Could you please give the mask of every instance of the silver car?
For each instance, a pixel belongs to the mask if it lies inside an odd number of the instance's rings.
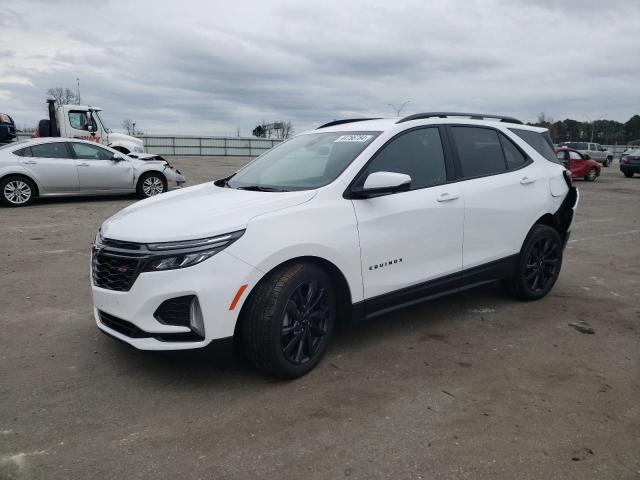
[[[12,207],[26,206],[34,201],[37,197],[91,195],[122,194],[135,193],[144,198],[182,187],[185,182],[184,175],[159,156],[138,154],[139,158],[129,157],[111,148],[84,140],[65,138],[43,138],[10,144],[0,147],[0,202]]]

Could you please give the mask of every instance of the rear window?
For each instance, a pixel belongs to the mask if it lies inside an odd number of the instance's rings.
[[[551,162],[561,164],[557,157],[548,131],[539,133],[534,131],[512,128],[510,130],[532,147],[538,153]]]

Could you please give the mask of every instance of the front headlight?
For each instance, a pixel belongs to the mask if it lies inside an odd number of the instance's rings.
[[[146,264],[143,271],[159,271],[183,268],[198,264],[223,250],[243,235],[244,230],[223,235],[201,239],[176,242],[168,242],[148,244],[146,245],[148,249],[153,255]]]

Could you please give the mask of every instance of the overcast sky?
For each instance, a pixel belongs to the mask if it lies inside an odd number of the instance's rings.
[[[454,0],[332,1],[313,2],[268,0],[202,1],[114,0],[80,1],[2,0],[0,19],[0,112],[10,113],[19,125],[35,125],[44,113],[45,91],[52,86],[74,87],[79,76],[83,103],[101,106],[107,124],[117,130],[127,116],[147,133],[235,134],[237,126],[245,136],[260,120],[291,119],[297,132],[333,119],[357,116],[395,116],[390,106],[411,99],[403,114],[434,110],[470,111],[512,115],[531,122],[542,110],[555,119],[573,118],[581,120],[607,118],[624,121],[640,111],[640,0],[516,0],[492,1]]]

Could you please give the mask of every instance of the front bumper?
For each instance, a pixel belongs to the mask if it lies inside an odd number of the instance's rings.
[[[141,273],[128,291],[117,291],[98,287],[92,282],[92,294],[95,320],[98,327],[104,332],[141,350],[176,350],[200,348],[205,346],[214,340],[229,337],[233,335],[238,316],[252,286],[256,284],[262,275],[258,270],[242,261],[223,251],[201,263],[188,268],[165,271]],[[204,339],[184,341],[179,338],[189,336],[191,331],[189,327],[163,324],[153,314],[165,300],[194,294],[198,299],[204,325]],[[249,285],[232,311],[230,307],[239,288],[244,284]],[[132,329],[112,327],[119,324],[106,322],[104,318],[124,321]]]
[[[186,183],[186,179],[182,173],[174,169],[166,169],[164,173],[167,180],[167,190],[170,191],[179,189],[183,187]]]

